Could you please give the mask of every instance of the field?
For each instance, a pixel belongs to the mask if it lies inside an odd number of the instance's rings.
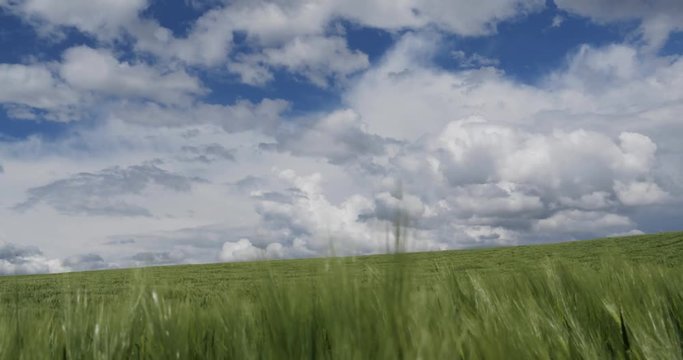
[[[342,258],[183,266],[0,278],[0,359],[68,359],[203,359],[220,358],[249,359],[278,358],[429,359],[452,358],[475,359],[683,359],[683,232],[519,247]]]

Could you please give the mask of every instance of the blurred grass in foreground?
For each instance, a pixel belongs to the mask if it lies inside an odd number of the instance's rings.
[[[111,359],[309,358],[406,359],[470,358],[475,359],[610,359],[683,359],[683,233],[664,234],[526,247],[364,257],[169,267],[42,276],[0,277],[0,357],[5,359],[86,358]]]

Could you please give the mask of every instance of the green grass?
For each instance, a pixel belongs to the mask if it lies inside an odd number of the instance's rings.
[[[0,358],[15,359],[69,358],[134,359],[281,358],[436,359],[445,358],[500,359],[683,359],[683,233],[662,234],[534,246],[346,258],[164,267],[53,275],[0,277]]]

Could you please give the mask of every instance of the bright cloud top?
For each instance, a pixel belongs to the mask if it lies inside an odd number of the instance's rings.
[[[678,1],[627,1],[615,13],[613,1],[397,1],[193,1],[162,11],[156,1],[65,1],[20,0],[0,2],[0,43],[8,50],[0,59],[0,274],[54,272],[128,266],[380,253],[393,247],[390,228],[398,217],[405,228],[408,250],[433,250],[552,241],[680,229],[683,188],[683,75],[682,10]],[[537,49],[526,54],[507,46],[521,39]],[[572,35],[585,28],[592,28],[591,36]]]

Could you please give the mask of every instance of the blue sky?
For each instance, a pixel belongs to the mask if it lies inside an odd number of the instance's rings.
[[[683,4],[673,0],[619,0],[411,1],[402,2],[321,0],[251,1],[191,0],[182,1],[0,0],[0,248],[25,250],[0,252],[0,273],[64,271],[108,267],[318,256],[327,254],[331,242],[341,254],[369,254],[383,251],[386,225],[400,212],[411,218],[411,250],[431,250],[530,243],[680,229],[683,169],[680,111],[683,107]]]

